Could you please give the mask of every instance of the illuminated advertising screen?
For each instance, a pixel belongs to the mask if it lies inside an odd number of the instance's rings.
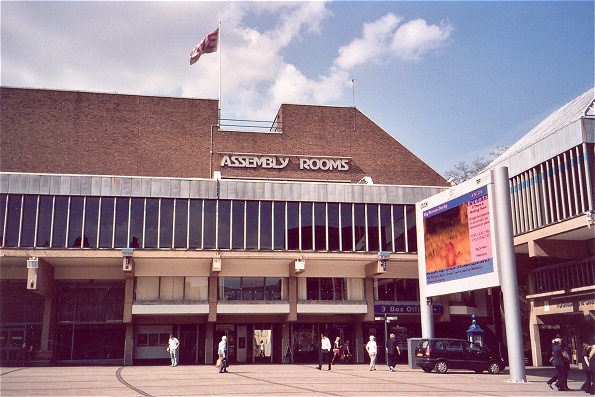
[[[500,281],[495,259],[491,190],[490,175],[485,173],[483,177],[463,183],[417,204],[418,230],[418,249],[420,272],[420,283],[424,284],[426,296],[431,296],[466,291],[499,285]]]

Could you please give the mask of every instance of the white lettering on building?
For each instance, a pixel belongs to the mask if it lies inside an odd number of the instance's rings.
[[[257,167],[266,168],[274,168],[281,169],[286,167],[289,162],[289,158],[278,157],[274,156],[259,156],[237,155],[224,155],[221,162],[221,167],[255,168]]]
[[[286,167],[290,161],[290,157],[247,155],[243,155],[225,154],[221,161],[221,167],[251,168],[282,169]],[[299,157],[299,164],[300,170],[344,171],[349,171],[349,159],[316,158]]]
[[[336,159],[338,160],[323,158],[300,158],[300,169],[316,170],[333,171],[331,170],[345,171],[349,170],[349,161],[346,159]]]

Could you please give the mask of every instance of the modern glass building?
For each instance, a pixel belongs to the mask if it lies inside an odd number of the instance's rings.
[[[372,333],[384,344],[384,322],[375,319],[386,314],[399,319],[389,324],[406,350],[406,338],[420,335],[414,203],[444,189],[446,181],[356,109],[283,104],[272,126],[264,132],[222,130],[217,120],[217,101],[7,88],[2,88],[2,164],[0,184],[2,323],[0,352],[3,363],[13,363],[21,343],[35,346],[40,361],[56,363],[105,363],[128,364],[167,362],[166,342],[171,333],[181,341],[180,358],[181,364],[211,364],[214,360],[217,343],[223,334],[228,337],[231,362],[317,362],[320,333],[350,342],[356,363],[365,361],[364,343]],[[383,264],[377,253],[390,252],[390,258]],[[439,305],[436,314],[438,322],[445,310]]]

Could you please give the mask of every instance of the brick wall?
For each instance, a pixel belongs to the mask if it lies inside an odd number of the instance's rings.
[[[1,87],[1,101],[0,170],[16,172],[210,178],[210,156],[211,126],[217,123],[217,101],[210,100],[11,88]],[[445,180],[387,133],[356,109],[349,107],[294,105],[284,104],[280,110],[281,132],[265,133],[221,131],[214,127],[212,171],[219,170],[226,177],[332,180],[358,181],[365,176],[370,176],[375,183],[390,184],[445,186]],[[221,161],[226,153],[244,153],[291,156],[291,162],[283,169],[221,167]],[[298,157],[349,158],[349,171],[300,170]]]

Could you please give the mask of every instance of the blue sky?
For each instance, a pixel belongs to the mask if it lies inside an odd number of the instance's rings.
[[[219,54],[204,54],[196,64],[189,66],[189,51],[221,22],[222,90],[222,118],[272,120],[282,103],[355,106],[442,175],[460,161],[471,162],[476,156],[486,156],[499,145],[510,146],[552,112],[594,86],[594,3],[590,1],[497,1],[432,1],[242,2],[0,2],[0,7],[1,29],[1,85],[8,86],[215,99],[218,95]]]

